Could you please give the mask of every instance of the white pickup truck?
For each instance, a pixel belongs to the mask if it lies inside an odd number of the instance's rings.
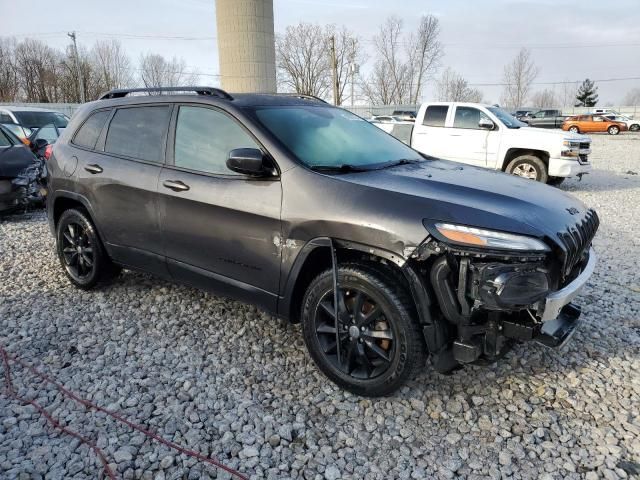
[[[473,103],[438,102],[423,104],[419,110],[411,134],[410,145],[423,154],[485,168],[500,170],[545,183],[560,184],[564,178],[588,173],[592,167],[587,159],[591,151],[591,139],[587,136],[568,132],[530,127],[514,118],[511,114],[498,107]]]

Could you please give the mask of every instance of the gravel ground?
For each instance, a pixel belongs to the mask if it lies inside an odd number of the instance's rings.
[[[572,179],[561,186],[597,209],[603,222],[595,243],[601,261],[580,300],[585,324],[563,351],[554,351],[535,344],[522,345],[491,367],[470,367],[446,377],[427,369],[393,398],[363,399],[339,390],[317,371],[305,351],[298,326],[287,326],[257,308],[128,271],[113,284],[88,293],[70,287],[53,253],[53,243],[43,213],[15,216],[0,221],[0,345],[48,373],[70,389],[141,424],[150,426],[165,438],[215,457],[255,478],[518,478],[629,478],[640,472],[640,277],[637,272],[640,249],[640,135],[594,136],[593,172],[581,182]],[[16,365],[13,369],[14,385],[21,395],[37,400],[65,425],[94,440],[105,453],[119,478],[171,479],[230,478],[227,474],[183,456],[104,416],[78,406]],[[9,399],[2,389],[0,395],[0,478],[101,478],[101,464],[86,445],[52,428],[33,408]]]

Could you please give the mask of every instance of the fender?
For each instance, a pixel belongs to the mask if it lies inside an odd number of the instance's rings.
[[[73,200],[79,202],[88,212],[98,231],[100,231],[100,226],[96,222],[96,217],[92,208],[87,198],[82,195],[75,192],[64,190],[57,190],[54,192],[49,194],[47,198],[47,210],[49,225],[51,232],[55,238],[56,232],[54,213],[54,209],[56,201],[63,198]]]

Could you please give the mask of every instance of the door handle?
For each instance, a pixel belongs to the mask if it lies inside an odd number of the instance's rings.
[[[103,168],[96,164],[89,164],[84,167],[86,171],[92,174],[98,174],[103,172]]]
[[[186,191],[190,189],[190,187],[182,182],[181,181],[171,180],[166,180],[163,182],[163,186],[167,188],[177,192],[182,191]]]

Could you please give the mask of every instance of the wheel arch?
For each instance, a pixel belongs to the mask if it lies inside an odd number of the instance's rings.
[[[538,157],[545,165],[548,170],[549,164],[549,160],[550,156],[549,152],[542,150],[537,149],[519,148],[511,148],[507,150],[505,155],[501,170],[505,172],[509,163],[516,158],[525,155],[530,155]]]

